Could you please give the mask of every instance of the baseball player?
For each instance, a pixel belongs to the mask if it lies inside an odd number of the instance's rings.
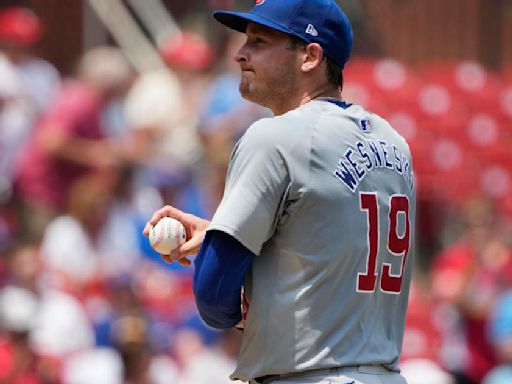
[[[165,260],[191,264],[185,256],[199,252],[195,260],[194,291],[199,312],[206,323],[217,328],[233,327],[242,321],[244,329],[237,367],[231,378],[256,383],[286,383],[405,384],[398,370],[411,275],[415,210],[415,197],[411,155],[407,143],[386,121],[358,106],[341,101],[342,70],[350,56],[352,44],[352,29],[348,20],[334,0],[259,0],[249,13],[218,11],[213,16],[222,24],[246,34],[247,38],[235,57],[241,69],[240,93],[247,99],[271,109],[276,117],[262,119],[253,124],[237,144],[231,156],[223,199],[210,222],[167,206],[157,211],[145,227],[145,235],[162,216],[171,216],[183,222],[187,229],[188,242],[171,255],[163,255]],[[241,291],[243,287],[246,312],[241,313]]]

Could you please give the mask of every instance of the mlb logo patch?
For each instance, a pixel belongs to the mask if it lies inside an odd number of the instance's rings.
[[[360,119],[359,121],[359,125],[362,131],[366,133],[368,133],[372,131],[372,128],[370,120],[366,119]]]
[[[255,5],[259,5],[263,4],[266,0],[256,0],[255,3]]]

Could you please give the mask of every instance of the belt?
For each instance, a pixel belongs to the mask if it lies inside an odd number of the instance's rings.
[[[395,372],[383,365],[355,365],[353,366],[344,366],[338,367],[324,368],[309,370],[298,372],[294,372],[282,374],[268,375],[262,376],[254,379],[254,383],[265,384],[269,380],[289,378],[306,375],[323,375],[325,376],[338,375],[345,371],[350,370],[358,370],[363,373],[374,374],[381,374]]]

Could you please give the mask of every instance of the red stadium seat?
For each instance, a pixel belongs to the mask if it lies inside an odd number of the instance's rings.
[[[433,143],[431,153],[432,171],[435,176],[433,178],[434,185],[433,192],[440,198],[450,200],[459,201],[468,197],[478,190],[478,180],[475,180],[475,168],[478,169],[479,165],[477,159],[465,152],[463,146],[456,141],[450,138],[439,138]]]
[[[484,109],[491,109],[498,105],[498,96],[502,87],[497,75],[486,70],[484,66],[474,61],[463,61],[465,62],[431,64],[422,70],[422,76],[427,83],[432,83],[441,84],[450,90],[456,98],[460,98],[467,107],[473,111]]]
[[[381,94],[374,89],[371,89],[367,84],[349,80],[351,81],[345,81],[343,89],[342,96],[346,102],[358,104],[371,111],[380,115],[386,113],[388,109]]]
[[[380,92],[384,94],[388,102],[392,105],[397,102],[402,102],[413,99],[416,97],[420,85],[420,81],[417,75],[409,68],[402,63],[392,59],[382,59],[377,62],[373,69],[372,77],[374,85]]]
[[[359,57],[353,57],[347,64],[343,72],[344,74],[345,81],[360,83],[370,87],[372,86],[372,80],[371,75],[377,62],[377,60],[373,58]]]
[[[505,163],[510,160],[510,138],[504,120],[499,118],[499,116],[483,113],[477,113],[470,117],[466,125],[464,134],[460,134],[460,141],[467,151],[478,158],[482,164],[499,163]]]
[[[441,335],[439,330],[435,321],[436,307],[431,296],[429,291],[418,281],[413,279],[410,292],[409,304],[406,321],[406,331],[404,337],[403,352],[401,357],[402,361],[418,358],[425,358],[439,363],[439,352],[441,341]]]
[[[509,86],[508,84],[505,88],[503,88],[501,93],[500,94],[500,98],[499,103],[501,110],[501,111],[512,124],[512,80]]]
[[[493,199],[498,200],[503,199],[512,193],[512,176],[508,169],[500,165],[493,165],[484,169],[480,174],[480,188],[483,193]]]
[[[384,114],[388,109],[384,97],[373,81],[372,76],[377,60],[370,58],[355,57],[351,59],[344,71],[344,85],[342,95],[344,100],[351,103],[359,104],[377,114]]]

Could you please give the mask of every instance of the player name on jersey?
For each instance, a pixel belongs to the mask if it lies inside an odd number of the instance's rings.
[[[396,172],[403,177],[409,189],[412,190],[414,185],[412,169],[409,162],[404,154],[394,145],[389,145],[386,140],[382,139],[374,140],[369,139],[362,141],[358,141],[353,145],[348,148],[339,160],[338,165],[332,174],[353,192],[355,192],[361,180],[370,172],[377,169],[387,168]]]

